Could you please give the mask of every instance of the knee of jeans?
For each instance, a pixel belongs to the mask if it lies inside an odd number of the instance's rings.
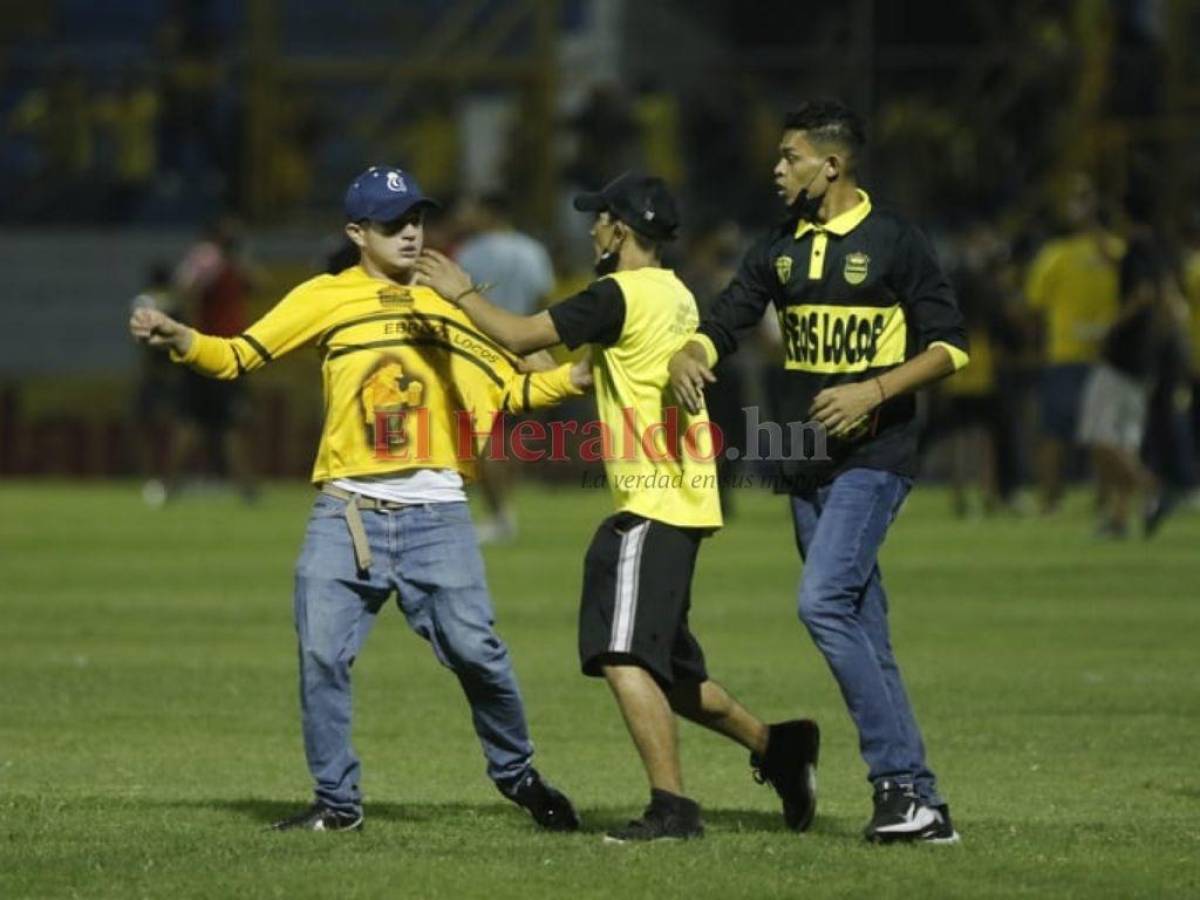
[[[840,612],[852,598],[844,587],[827,579],[814,578],[803,580],[800,588],[797,607],[799,619],[810,628],[829,616]]]
[[[345,656],[346,648],[344,642],[322,628],[321,620],[313,621],[306,613],[306,608],[298,602],[296,613],[296,625],[303,676],[307,679],[314,677],[326,681],[332,673],[347,671],[353,662],[353,658]]]
[[[457,673],[486,679],[506,665],[507,648],[494,632],[471,629],[440,629],[434,643],[440,659]]]

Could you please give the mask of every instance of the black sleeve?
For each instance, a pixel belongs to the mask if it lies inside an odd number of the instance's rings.
[[[587,343],[610,346],[618,342],[623,329],[626,312],[626,304],[619,284],[613,278],[604,278],[594,282],[582,291],[551,307],[548,312],[561,340],[568,348],[573,349]]]
[[[929,242],[920,230],[912,226],[906,226],[897,246],[896,282],[894,286],[900,298],[910,322],[915,329],[919,351],[936,342],[945,342],[966,352],[968,348],[966,328],[952,288],[940,266]]]
[[[739,335],[760,322],[769,303],[774,299],[773,268],[769,258],[769,249],[774,240],[773,234],[753,244],[743,259],[733,279],[715,300],[697,330],[712,341],[720,358],[737,350]]]

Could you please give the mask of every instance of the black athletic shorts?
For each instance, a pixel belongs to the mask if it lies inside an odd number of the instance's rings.
[[[596,532],[586,556],[579,623],[579,649],[582,671],[588,676],[600,676],[605,658],[630,657],[648,670],[663,685],[708,679],[703,652],[688,626],[692,578],[699,545],[709,530],[682,528],[628,513],[619,513],[605,520]]]

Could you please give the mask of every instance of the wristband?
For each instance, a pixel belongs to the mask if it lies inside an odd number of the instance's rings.
[[[473,284],[468,288],[450,300],[454,305],[458,305],[462,299],[473,293],[477,293],[482,294],[493,286],[489,283]]]

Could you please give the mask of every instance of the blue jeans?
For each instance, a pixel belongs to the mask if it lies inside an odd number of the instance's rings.
[[[393,510],[361,510],[373,560],[370,573],[358,573],[343,501],[320,493],[315,500],[296,570],[294,608],[299,647],[301,709],[306,756],[318,800],[341,812],[361,811],[360,762],[351,745],[351,668],[381,609],[394,590],[410,628],[430,643],[439,661],[456,674],[470,705],[474,726],[487,760],[487,775],[503,790],[515,784],[529,767],[532,751],[522,702],[506,647],[493,630],[493,612],[473,527],[465,502],[419,505]]]
[[[857,468],[842,473],[829,484],[791,497],[796,541],[804,562],[799,592],[799,615],[830,667],[859,733],[860,751],[869,768],[868,777],[872,784],[886,778],[913,785],[921,798],[929,805],[941,804],[934,775],[926,765],[924,745],[890,644],[887,601],[876,556],[889,528],[912,484],[910,479],[885,471]]]

